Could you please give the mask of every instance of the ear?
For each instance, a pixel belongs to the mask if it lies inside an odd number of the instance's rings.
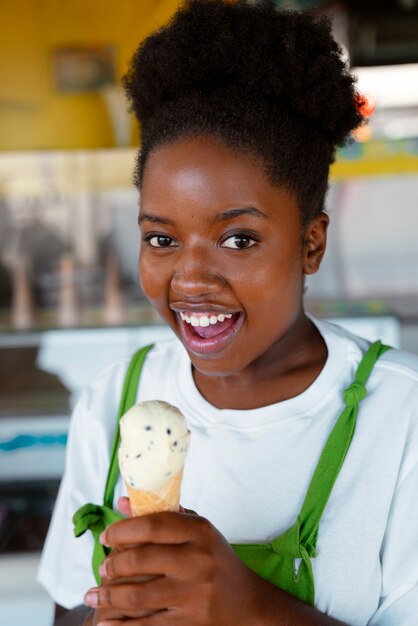
[[[329,217],[325,212],[321,212],[316,216],[315,216],[306,229],[304,239],[303,258],[303,274],[313,274],[317,272],[319,268],[326,249],[327,232],[329,221]]]

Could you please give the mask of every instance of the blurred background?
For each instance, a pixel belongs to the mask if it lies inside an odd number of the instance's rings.
[[[170,333],[143,299],[137,275],[139,240],[136,224],[139,199],[132,183],[133,162],[140,139],[119,85],[133,51],[147,34],[168,20],[180,3],[174,0],[0,0],[0,610],[2,624],[46,626],[52,622],[52,604],[35,581],[35,572],[63,468],[68,421],[71,409],[82,387],[103,366],[117,356],[131,352],[140,345]],[[334,2],[293,1],[276,3],[291,9],[310,8],[331,16],[334,31],[366,97],[368,124],[357,132],[351,144],[340,151],[333,169],[327,205],[331,220],[327,254],[321,272],[307,281],[306,308],[316,315],[333,320],[370,339],[379,338],[418,354],[418,0],[349,0]]]

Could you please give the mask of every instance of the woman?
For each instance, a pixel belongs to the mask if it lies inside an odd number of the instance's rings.
[[[72,538],[71,516],[87,502],[100,503],[104,492],[118,404],[130,359],[114,363],[91,384],[76,408],[71,427],[66,470],[40,568],[40,579],[57,602],[57,624],[224,626],[242,625],[413,626],[418,612],[418,505],[417,358],[369,342],[306,315],[303,305],[304,276],[318,271],[325,249],[328,218],[323,209],[329,170],[337,148],[362,121],[359,97],[325,21],[306,14],[276,11],[272,3],[255,6],[218,0],[190,0],[179,10],[169,25],[148,38],[135,55],[124,84],[142,129],[142,147],[136,167],[136,183],[141,192],[139,222],[142,239],[139,270],[144,293],[180,339],[158,343],[147,354],[138,385],[137,400],[161,399],[178,406],[186,416],[193,436],[182,491],[183,511],[130,519],[125,490],[119,478],[110,501],[129,517],[109,526],[100,536],[100,542],[113,550],[100,566],[101,584],[95,585],[90,563],[93,543],[89,532],[77,539]],[[89,527],[98,537],[98,527],[90,519],[77,534]],[[78,608],[85,592],[84,601],[91,610]]]

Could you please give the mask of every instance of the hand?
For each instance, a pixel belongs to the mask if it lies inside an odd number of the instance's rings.
[[[124,614],[118,611],[111,609],[96,609],[92,617],[91,626],[96,626],[100,623],[110,620],[124,619]],[[121,497],[118,501],[118,507],[120,512],[127,517],[132,517],[129,501],[129,498],[125,497]]]
[[[109,527],[102,535],[101,539],[105,545],[118,550],[111,553],[104,563],[105,575],[102,587],[91,590],[86,598],[86,603],[101,610],[107,626],[120,626],[123,622],[133,626],[166,626],[173,624],[184,626],[224,626],[254,624],[258,621],[258,590],[265,582],[243,564],[223,537],[208,520],[194,514],[166,512],[119,521]],[[127,621],[107,617],[108,610],[121,614]],[[151,611],[150,616],[139,619],[132,617],[139,611]],[[144,576],[153,577],[145,580],[138,578]]]
[[[123,619],[127,616],[117,610],[105,608],[106,609],[96,609],[91,619],[91,626],[95,626],[106,621],[111,620]],[[124,496],[119,498],[118,503],[118,507],[120,512],[127,517],[132,517],[132,513],[129,498]],[[130,612],[130,616],[135,617],[142,617],[150,615],[155,611],[136,611],[134,612]],[[102,586],[115,584],[117,581],[120,585],[121,579],[111,579],[104,577],[102,581]],[[147,580],[154,577],[145,576],[135,577],[136,582]],[[180,512],[197,515],[194,511],[180,507]],[[120,551],[118,548],[114,548],[113,553]]]

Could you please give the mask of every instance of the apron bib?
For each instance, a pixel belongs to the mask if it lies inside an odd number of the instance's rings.
[[[300,512],[294,524],[286,531],[268,543],[246,544],[231,544],[238,557],[257,574],[287,592],[313,606],[315,601],[314,579],[311,560],[316,556],[316,545],[320,520],[353,438],[360,401],[367,396],[366,383],[378,358],[390,348],[377,341],[371,345],[363,357],[356,371],[353,383],[344,392],[345,406],[327,440],[309,486]],[[135,353],[130,363],[124,382],[111,454],[111,460],[106,483],[103,505],[86,504],[77,511],[73,518],[75,537],[80,536],[89,529],[94,536],[94,546],[92,563],[97,585],[102,581],[97,569],[110,551],[99,543],[99,535],[108,525],[124,517],[113,510],[114,491],[119,475],[118,459],[117,454],[120,441],[119,422],[122,415],[136,403],[139,379],[146,356],[154,345],[149,345]]]

